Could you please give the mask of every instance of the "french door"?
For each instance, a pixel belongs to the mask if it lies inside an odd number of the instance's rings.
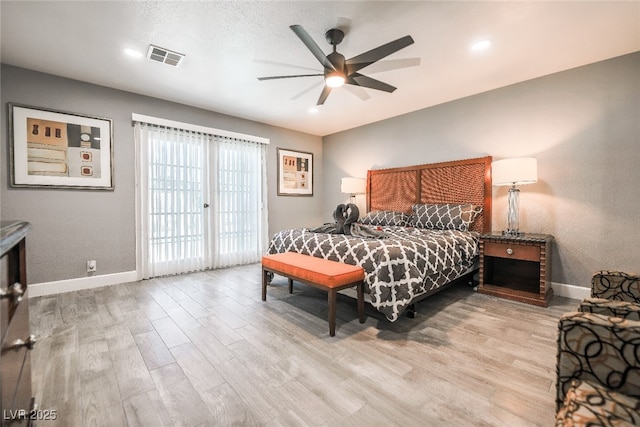
[[[258,261],[266,243],[266,187],[264,183],[266,148],[263,144],[180,129],[157,126],[136,122],[135,127],[139,173],[139,191],[138,226],[140,230],[138,248],[139,268],[142,278],[147,278],[247,263]]]

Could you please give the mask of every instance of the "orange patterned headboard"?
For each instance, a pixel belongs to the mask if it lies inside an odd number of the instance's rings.
[[[390,210],[411,213],[413,205],[417,203],[470,203],[483,207],[483,211],[473,224],[471,230],[481,232],[491,232],[491,205],[492,201],[491,168],[492,156],[487,157],[412,166],[375,170],[369,170],[367,174],[367,211]]]

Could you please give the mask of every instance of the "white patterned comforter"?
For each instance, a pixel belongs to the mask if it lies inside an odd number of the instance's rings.
[[[276,234],[271,241],[268,250],[270,254],[292,251],[363,267],[365,274],[365,292],[369,293],[372,306],[382,313],[392,322],[417,298],[436,291],[445,284],[458,277],[472,266],[478,255],[478,234],[474,232],[451,230],[431,230],[390,226],[381,228],[390,237],[385,239],[360,238],[341,234],[314,233],[306,229],[294,229],[284,230]]]

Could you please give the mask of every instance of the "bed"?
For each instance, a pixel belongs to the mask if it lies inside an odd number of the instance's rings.
[[[316,233],[307,228],[282,230],[274,235],[268,247],[269,254],[291,251],[360,266],[365,270],[365,291],[372,306],[393,323],[409,308],[411,312],[415,303],[447,287],[461,278],[470,276],[476,271],[479,248],[478,241],[479,233],[489,232],[491,227],[491,156],[479,158],[367,171],[366,212],[360,217],[359,224],[380,232],[384,238],[365,238],[342,234]]]

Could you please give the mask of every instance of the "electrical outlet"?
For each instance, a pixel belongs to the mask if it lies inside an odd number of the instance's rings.
[[[97,268],[96,264],[96,260],[88,260],[87,263],[87,272],[96,272],[96,268]]]

